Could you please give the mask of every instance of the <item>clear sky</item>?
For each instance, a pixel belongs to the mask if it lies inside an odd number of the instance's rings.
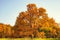
[[[55,21],[59,23],[60,21],[60,0],[0,0],[0,23],[8,24],[13,25],[14,25],[14,24],[16,20],[17,15],[18,17],[19,12],[27,10],[26,9],[26,5],[30,3],[35,3],[39,9],[39,7],[44,7],[46,9],[49,16],[49,17],[53,17],[55,20]]]

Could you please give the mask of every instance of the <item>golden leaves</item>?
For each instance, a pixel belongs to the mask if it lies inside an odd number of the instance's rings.
[[[58,25],[53,18],[49,18],[47,14],[46,13],[46,9],[45,9],[41,7],[42,8],[37,8],[35,4],[28,4],[27,7],[27,11],[19,13],[18,18],[17,16],[16,22],[12,30],[12,27],[9,25],[0,25],[0,32],[2,32],[2,30],[5,35],[5,36],[12,37],[10,36],[17,37],[38,37],[43,38],[48,37],[52,38],[50,37],[55,37],[55,35],[58,35],[56,30],[57,30]],[[58,30],[60,30],[59,28]]]

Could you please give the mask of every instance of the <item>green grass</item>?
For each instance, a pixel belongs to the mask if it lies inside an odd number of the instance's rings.
[[[60,40],[60,38],[0,38],[0,40]]]

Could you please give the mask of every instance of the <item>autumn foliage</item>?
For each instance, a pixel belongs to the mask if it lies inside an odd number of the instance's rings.
[[[39,37],[37,38],[60,38],[60,28],[58,24],[58,22],[57,24],[53,18],[49,18],[47,12],[46,14],[46,9],[45,9],[41,7],[42,8],[36,8],[38,7],[34,4],[28,4],[27,7],[27,11],[23,12],[20,12],[16,20],[14,27],[10,26],[11,25],[0,24],[0,37],[6,37],[19,38],[23,38],[28,37],[35,38]]]

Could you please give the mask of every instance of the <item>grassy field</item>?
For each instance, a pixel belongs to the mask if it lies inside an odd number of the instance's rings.
[[[60,40],[60,38],[0,38],[0,40]]]

